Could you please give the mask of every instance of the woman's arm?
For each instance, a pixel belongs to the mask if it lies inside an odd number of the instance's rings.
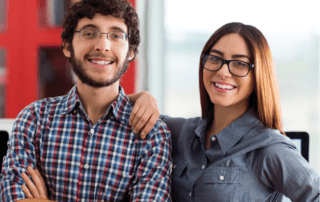
[[[293,201],[319,201],[319,175],[311,168],[309,164],[292,145],[284,143],[278,143],[260,149],[254,152],[254,153],[248,161],[249,166],[256,177],[264,184],[269,187],[271,187],[285,195]]]

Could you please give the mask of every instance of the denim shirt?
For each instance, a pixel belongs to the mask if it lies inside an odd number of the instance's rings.
[[[167,125],[172,133],[172,142],[173,146],[172,155],[174,161],[172,179],[172,198],[174,202],[195,201],[202,201],[200,202],[213,201],[225,202],[234,201],[242,201],[246,202],[253,201],[258,202],[281,201],[283,194],[294,201],[319,201],[319,176],[310,166],[297,150],[292,141],[277,130],[273,130],[265,127],[259,120],[256,111],[251,108],[239,118],[210,139],[210,149],[206,150],[205,138],[205,134],[207,122],[206,119],[196,118],[184,119],[180,118],[160,117]]]

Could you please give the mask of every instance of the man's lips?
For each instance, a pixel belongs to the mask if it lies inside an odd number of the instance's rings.
[[[228,83],[222,82],[220,82],[216,81],[218,82],[213,82],[213,85],[218,88],[220,89],[227,90],[232,90],[236,88],[237,87],[233,85]]]

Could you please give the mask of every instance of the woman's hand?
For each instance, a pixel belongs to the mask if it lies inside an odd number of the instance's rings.
[[[27,169],[30,174],[33,181],[32,183],[31,179],[24,173],[21,174],[21,175],[23,179],[27,186],[23,185],[22,184],[22,189],[25,194],[27,198],[35,198],[46,199],[50,198],[48,197],[46,185],[44,180],[42,176],[38,170],[37,169],[35,170],[30,166],[29,165]]]
[[[153,127],[158,119],[160,114],[159,115],[159,111],[156,99],[149,93],[146,91],[143,92],[129,95],[128,98],[129,96],[130,101],[134,103],[134,107],[130,116],[129,123],[132,127],[134,133],[139,134],[142,139],[144,139]]]

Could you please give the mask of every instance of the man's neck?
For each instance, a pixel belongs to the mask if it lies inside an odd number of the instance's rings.
[[[118,81],[111,85],[111,86],[98,88],[87,85],[78,80],[77,87],[78,94],[85,111],[93,124],[97,122],[106,112],[106,111],[114,100],[116,99],[119,94],[119,81]]]

